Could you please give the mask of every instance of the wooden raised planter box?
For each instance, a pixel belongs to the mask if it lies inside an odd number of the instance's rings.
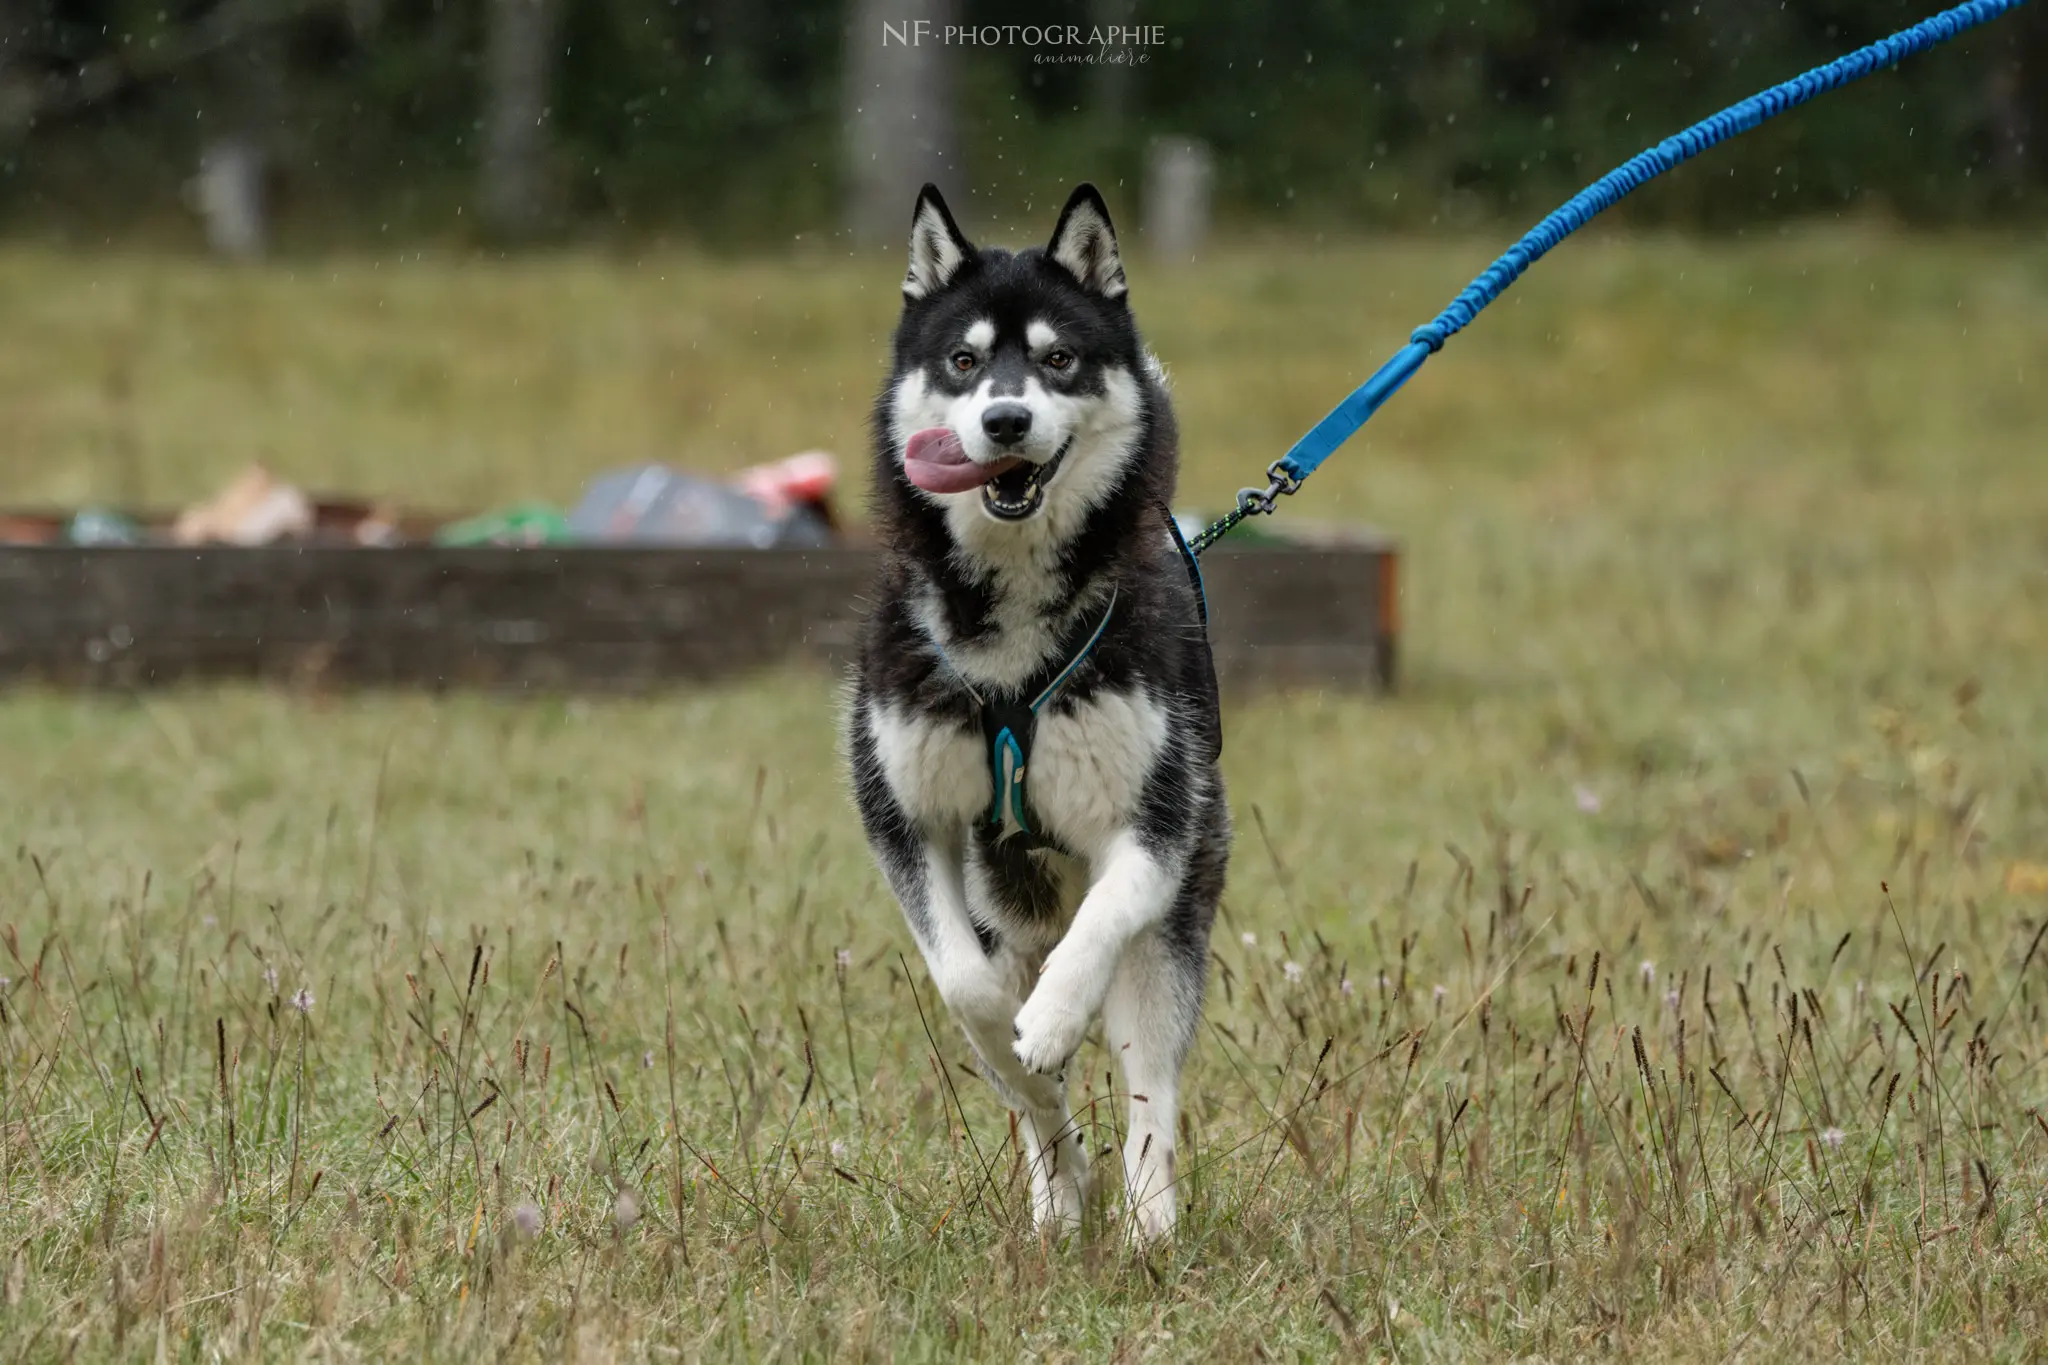
[[[877,566],[876,551],[859,546],[823,551],[598,547],[359,548],[312,545],[257,548],[0,547],[0,682],[124,688],[234,679],[326,686],[642,691],[797,660],[839,664],[849,657]],[[1391,541],[1363,532],[1309,544],[1219,547],[1204,557],[1216,660],[1226,682],[1382,689],[1392,686],[1396,653],[1396,551]]]

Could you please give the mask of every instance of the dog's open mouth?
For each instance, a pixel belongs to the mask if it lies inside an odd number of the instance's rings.
[[[980,487],[984,509],[1000,520],[1022,520],[1035,514],[1044,503],[1044,489],[1057,472],[1071,444],[1071,437],[1051,460],[1041,465],[1014,456],[985,466],[969,459],[957,435],[948,428],[934,428],[914,433],[907,442],[903,469],[910,483],[931,493],[953,493]]]
[[[1022,520],[1036,513],[1043,504],[1045,487],[1057,473],[1071,444],[1071,437],[1049,461],[1042,465],[1020,461],[982,486],[983,509],[1002,520]]]

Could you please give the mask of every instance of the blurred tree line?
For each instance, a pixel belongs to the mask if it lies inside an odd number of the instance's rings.
[[[1235,221],[1283,220],[1317,228],[1526,220],[1640,147],[1744,94],[1926,16],[1942,0],[1294,0],[941,0],[125,0],[0,0],[0,220],[122,233],[183,220],[201,152],[227,138],[261,147],[286,225],[333,236],[624,231],[760,244],[841,228],[855,215],[863,165],[916,130],[921,155],[992,208],[1023,201],[1057,178],[1137,182],[1150,138],[1192,135],[1214,147],[1219,212]],[[1628,208],[1637,220],[1716,227],[1790,214],[1872,210],[1932,222],[2027,214],[2048,182],[2048,4],[2029,8],[1729,145]],[[1165,37],[1130,66],[1059,63],[1026,44],[890,51],[881,25],[922,15],[964,25],[1145,23]]]

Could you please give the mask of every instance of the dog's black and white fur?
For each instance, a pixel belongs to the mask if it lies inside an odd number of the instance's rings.
[[[1068,1107],[1063,1070],[1099,1012],[1130,1092],[1124,1207],[1132,1236],[1144,1243],[1172,1232],[1179,1074],[1199,1024],[1211,927],[1224,882],[1231,829],[1217,761],[1222,739],[1215,679],[1195,589],[1165,524],[1177,474],[1177,435],[1162,371],[1134,327],[1116,236],[1100,194],[1085,184],[1069,198],[1046,247],[1013,252],[971,245],[932,186],[917,199],[893,367],[874,411],[876,523],[889,553],[860,651],[848,719],[851,772],[865,832],[941,993],[1016,1119],[1029,1152],[1034,1219],[1054,1235],[1079,1226],[1088,1160]],[[994,787],[981,701],[1030,699],[1073,658],[1108,611],[1098,644],[1038,719],[1027,771],[1032,833],[987,824]],[[975,463],[1029,462],[984,488],[936,495],[913,486],[903,471],[907,438],[930,427],[951,427]]]

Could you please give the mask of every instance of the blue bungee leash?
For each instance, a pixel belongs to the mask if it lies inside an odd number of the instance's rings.
[[[1409,343],[1267,468],[1268,487],[1241,489],[1234,509],[1187,542],[1190,554],[1199,555],[1249,515],[1272,513],[1278,497],[1291,494],[1437,351],[1538,259],[1591,219],[1648,181],[1717,144],[1817,96],[1894,65],[2014,9],[2027,0],[1973,0],[1746,99],[1644,151],[1584,189],[1535,226],[1473,282],[1431,322],[1415,330]]]

